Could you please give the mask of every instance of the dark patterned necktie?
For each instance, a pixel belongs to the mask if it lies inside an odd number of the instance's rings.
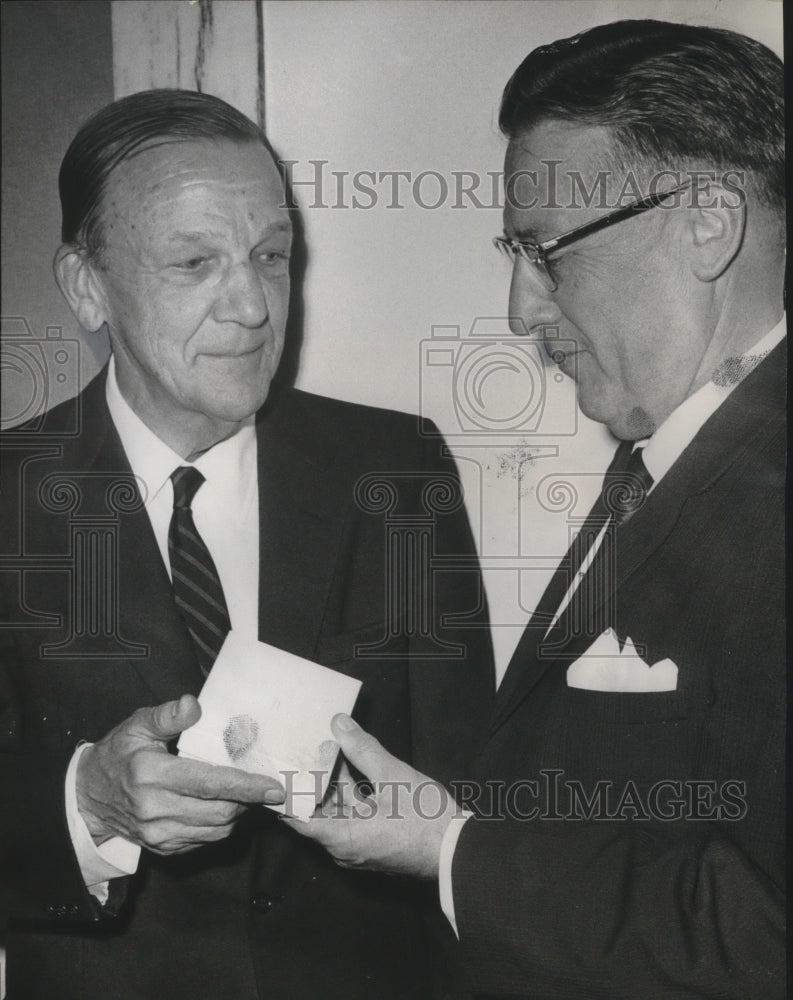
[[[618,449],[606,473],[600,494],[545,590],[517,646],[498,692],[499,704],[509,704],[525,680],[526,664],[537,668],[543,660],[554,659],[572,638],[583,634],[591,644],[611,623],[609,603],[615,569],[615,551],[620,527],[643,505],[653,481],[643,461],[641,447],[632,452],[633,444],[625,441]],[[604,529],[604,537],[591,566],[583,573],[582,568],[588,554]],[[567,605],[558,615],[558,621],[550,628],[571,585],[580,573],[579,581]]]
[[[600,494],[546,589],[529,623],[530,628],[547,627],[557,612],[566,593],[579,573],[586,557],[607,525],[611,536],[604,540],[607,545],[612,543],[614,530],[626,521],[643,503],[652,484],[652,478],[647,470],[642,457],[642,447],[634,450],[632,442],[624,442],[618,449],[606,472]]]
[[[230,628],[230,621],[221,583],[213,560],[194,523],[191,505],[197,491],[205,480],[202,474],[193,467],[178,467],[170,477],[173,484],[174,504],[168,539],[174,598],[190,633],[202,671],[206,676],[214,662]]]

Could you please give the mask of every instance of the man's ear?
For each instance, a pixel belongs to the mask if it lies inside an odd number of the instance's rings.
[[[102,288],[94,267],[88,258],[84,249],[69,245],[62,245],[55,254],[53,268],[57,284],[81,326],[89,332],[96,332],[107,320],[107,312]]]
[[[691,264],[693,273],[699,280],[707,282],[715,280],[723,274],[737,255],[744,239],[746,224],[746,205],[745,196],[737,199],[735,190],[723,187],[717,183],[710,183],[705,191],[693,188],[690,196],[696,199],[690,221],[692,244]]]

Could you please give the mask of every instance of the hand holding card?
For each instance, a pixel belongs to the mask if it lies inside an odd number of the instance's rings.
[[[335,713],[351,713],[362,682],[266,644],[246,639],[230,631],[198,698],[203,713],[198,723],[183,732],[177,744],[181,755],[277,778],[286,788],[286,803],[269,807],[306,822],[324,795],[339,751],[329,724]]]

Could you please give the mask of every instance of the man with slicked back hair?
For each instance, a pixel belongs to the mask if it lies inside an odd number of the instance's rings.
[[[420,812],[409,793],[428,779],[389,754],[353,721],[339,716],[334,728],[348,760],[378,788],[403,782],[402,809],[362,823],[353,800],[341,799],[347,820],[314,818],[305,831],[346,865],[438,879],[442,909],[458,933],[468,983],[478,996],[548,1000],[771,1000],[785,997],[785,630],[784,626],[785,340],[785,174],[782,64],[764,45],[729,31],[649,20],[608,23],[532,51],[505,86],[499,121],[506,138],[504,234],[494,241],[513,266],[509,308],[516,330],[541,337],[563,372],[575,381],[580,410],[609,428],[617,449],[592,512],[570,511],[578,532],[528,623],[500,686],[476,780],[459,789],[461,810],[450,798]],[[576,495],[561,475],[558,491]]]
[[[409,416],[307,394],[277,381],[289,305],[292,220],[280,175],[261,131],[233,107],[209,95],[165,89],[132,95],[103,109],[80,129],[64,158],[59,178],[64,227],[54,266],[58,284],[84,330],[108,329],[112,352],[109,364],[76,398],[4,434],[0,530],[2,624],[0,633],[0,845],[9,996],[21,1000],[295,1000],[320,997],[363,1000],[428,995],[446,975],[428,929],[422,888],[371,873],[344,872],[263,806],[284,800],[284,788],[274,779],[173,754],[173,744],[202,714],[196,697],[230,628],[241,642],[264,642],[361,680],[355,714],[395,752],[451,779],[459,773],[491,699],[492,665],[488,627],[461,628],[449,619],[485,610],[472,541],[454,465]],[[396,516],[421,523],[451,570],[424,580],[418,596],[428,617],[414,629],[410,589],[389,560],[384,508],[363,501],[370,481],[395,490]],[[436,488],[449,500],[429,511],[425,497]]]

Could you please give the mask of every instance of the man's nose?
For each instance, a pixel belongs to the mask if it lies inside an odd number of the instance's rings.
[[[233,322],[252,329],[262,326],[268,318],[269,312],[265,290],[260,278],[251,262],[243,262],[231,267],[225,277],[221,291],[216,302],[215,317],[218,322]]]
[[[558,323],[560,312],[553,295],[545,286],[539,276],[535,274],[532,265],[526,261],[518,259],[513,266],[509,300],[510,330],[517,335],[538,333],[543,327]]]

